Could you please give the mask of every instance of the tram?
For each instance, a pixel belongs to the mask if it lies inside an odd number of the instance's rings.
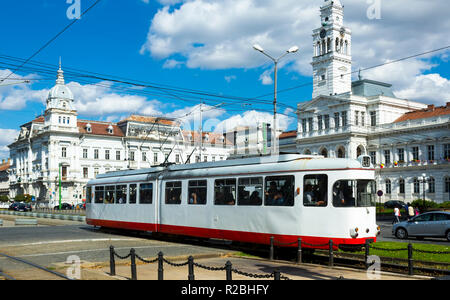
[[[266,156],[182,165],[172,165],[147,169],[119,171],[102,174],[87,184],[86,223],[95,226],[227,240],[259,244],[269,244],[272,238],[281,245],[294,244],[300,237],[306,248],[321,248],[331,240],[336,247],[360,246],[369,241],[375,242],[380,230],[376,223],[375,202],[376,198],[375,172],[368,156],[360,156],[357,160],[326,158],[320,156],[286,154],[277,156]]]

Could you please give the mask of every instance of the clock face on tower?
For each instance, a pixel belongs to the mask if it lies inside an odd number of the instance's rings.
[[[326,30],[324,29],[323,28],[320,32],[320,38],[322,38],[322,39],[326,37]]]
[[[346,31],[344,27],[343,26],[340,30],[341,37],[342,36],[344,36]]]

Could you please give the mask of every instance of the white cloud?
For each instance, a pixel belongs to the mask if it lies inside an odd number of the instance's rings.
[[[273,115],[270,113],[252,110],[250,111],[246,111],[241,114],[234,115],[218,123],[214,130],[217,132],[228,132],[232,131],[237,127],[247,127],[245,126],[254,127],[259,123],[266,123],[273,124]],[[289,117],[284,114],[277,114],[277,128],[280,130],[286,130],[293,121],[295,123],[295,117]]]
[[[9,129],[1,129],[0,127],[0,157],[1,159],[8,158],[9,156],[9,149],[7,146],[14,142],[16,138],[17,138],[19,134],[19,130]]]
[[[426,75],[420,75],[416,77],[415,81],[412,82],[402,90],[397,91],[397,96],[407,99],[416,99],[429,104],[444,105],[448,102],[450,102],[450,80],[442,77],[438,74],[428,74]]]
[[[141,53],[147,53],[158,59],[170,59],[174,55],[185,57],[187,68],[218,69],[269,67],[267,58],[252,49],[252,45],[257,43],[263,46],[267,52],[274,56],[280,55],[293,45],[297,45],[301,48],[298,54],[287,56],[284,61],[290,68],[302,75],[312,76],[312,30],[320,26],[320,13],[319,8],[323,1],[309,1],[287,0],[280,1],[258,0],[206,0],[174,1],[178,4],[172,7],[170,1],[161,1],[164,5],[152,19],[146,43],[141,47]],[[447,16],[448,1],[444,0],[427,1],[423,0],[414,0],[380,1],[380,19],[369,19],[367,13],[373,2],[357,0],[340,1],[345,5],[345,23],[352,31],[353,70],[373,66],[384,62],[389,59],[396,59],[442,47],[450,44],[450,36],[445,33],[450,31],[450,20]],[[419,79],[423,71],[430,70],[434,65],[427,59],[440,54],[444,61],[448,55],[441,53],[408,60],[404,63],[391,65],[394,72],[385,72],[379,80],[394,84],[394,90],[401,91],[407,88],[408,84]],[[272,83],[267,70],[259,77],[262,84]],[[363,76],[368,78],[377,72],[363,72]]]

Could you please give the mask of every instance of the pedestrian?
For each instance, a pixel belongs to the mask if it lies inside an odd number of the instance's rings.
[[[395,207],[394,210],[394,217],[393,224],[400,222],[400,218],[401,214],[400,213],[400,209],[397,207]]]
[[[415,213],[414,208],[409,202],[408,204],[408,220],[415,216]]]

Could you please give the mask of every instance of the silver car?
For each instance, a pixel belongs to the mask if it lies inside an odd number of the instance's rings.
[[[450,242],[450,212],[428,212],[417,216],[407,221],[400,222],[395,224],[392,229],[392,234],[401,239],[405,239],[411,236],[420,238],[427,237],[444,237]]]

